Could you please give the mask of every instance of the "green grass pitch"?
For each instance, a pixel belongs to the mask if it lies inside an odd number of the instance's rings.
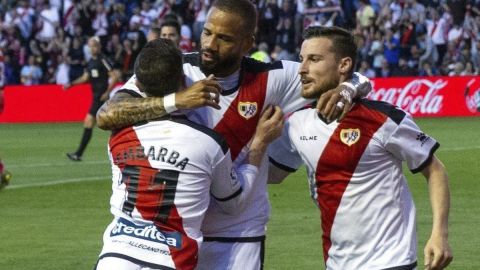
[[[81,123],[63,124],[0,124],[0,156],[13,174],[11,185],[0,192],[0,269],[18,270],[43,269],[47,270],[66,269],[71,270],[92,269],[102,245],[102,234],[111,217],[109,212],[110,180],[110,170],[106,154],[107,132],[96,129],[82,162],[75,163],[66,159],[65,152],[74,151],[79,142],[82,130]],[[479,193],[480,189],[480,118],[446,118],[442,119],[418,119],[417,123],[430,135],[434,136],[442,144],[437,154],[445,164],[449,174],[452,199],[450,218],[450,241],[454,254],[454,260],[449,268],[461,270],[480,269],[479,251],[480,239],[478,228],[480,221]],[[280,185],[268,187],[272,205],[272,215],[267,234],[265,269],[323,269],[319,212],[310,200],[304,170],[300,170]],[[423,247],[430,233],[431,215],[426,183],[420,175],[413,175],[407,172],[410,187],[417,205],[419,249],[419,265],[423,265]]]

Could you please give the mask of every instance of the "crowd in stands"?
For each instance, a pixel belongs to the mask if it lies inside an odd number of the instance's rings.
[[[263,61],[271,61],[283,59],[296,60],[303,30],[310,25],[337,25],[351,30],[357,38],[359,48],[357,70],[370,77],[457,75],[478,75],[480,67],[480,0],[255,0],[258,11],[257,47],[252,52],[253,57]],[[103,46],[103,51],[126,79],[132,74],[134,59],[146,41],[146,34],[152,26],[158,26],[166,20],[177,20],[181,26],[181,49],[186,52],[196,50],[211,0],[21,0],[0,0],[0,85],[66,84],[81,75],[89,55],[85,41],[91,36],[98,36]]]

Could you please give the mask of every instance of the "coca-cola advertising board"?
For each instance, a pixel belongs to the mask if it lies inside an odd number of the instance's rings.
[[[480,76],[466,76],[462,77],[415,77],[393,78],[382,78],[372,79],[373,90],[368,97],[375,100],[383,100],[398,106],[416,117],[474,116],[480,116],[477,108],[480,107]],[[89,109],[92,98],[90,84],[82,84],[73,87],[66,91],[59,85],[21,86],[7,86],[0,93],[0,123],[43,122],[57,122],[82,121]]]
[[[373,91],[368,95],[368,99],[385,101],[395,105],[410,113],[415,117],[433,117],[456,116],[480,116],[480,76],[460,76],[458,77],[413,77],[391,78],[380,78],[372,79]]]

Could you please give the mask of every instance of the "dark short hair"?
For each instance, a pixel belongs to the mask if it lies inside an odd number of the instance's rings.
[[[161,28],[157,26],[153,26],[150,28],[150,32],[154,33],[157,37],[160,37],[161,32]]]
[[[247,0],[217,0],[212,4],[212,8],[214,7],[222,11],[230,13],[235,14],[243,18],[243,27],[244,33],[250,35],[254,35],[255,29],[257,22],[257,13],[255,7],[251,1]]]
[[[338,61],[342,58],[346,57],[350,57],[352,60],[352,66],[351,73],[353,73],[356,62],[357,47],[354,36],[348,31],[342,28],[334,26],[330,27],[316,26],[312,26],[307,28],[304,32],[303,36],[305,40],[313,38],[322,37],[326,38],[332,41],[332,49],[335,55],[335,59]]]
[[[171,40],[159,38],[148,42],[142,49],[136,59],[134,67],[134,72],[138,81],[142,84],[145,89],[143,89],[148,95],[162,97],[166,95],[177,91],[181,86],[183,79],[183,72],[182,55],[180,51]]]
[[[161,24],[160,29],[159,35],[160,35],[161,29],[164,27],[172,27],[176,30],[178,35],[180,36],[181,32],[181,27],[178,21],[177,20],[173,20],[169,19],[171,20],[166,20]]]

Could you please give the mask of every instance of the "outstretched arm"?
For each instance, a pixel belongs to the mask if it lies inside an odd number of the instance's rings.
[[[432,161],[421,173],[427,178],[431,205],[432,207],[433,220],[431,236],[426,245],[424,250],[425,260],[424,259],[425,269],[442,269],[448,266],[448,265],[453,259],[452,251],[448,242],[448,219],[450,204],[450,195],[448,183],[448,178],[443,163],[434,155]]]
[[[119,129],[142,121],[151,120],[163,116],[167,114],[164,104],[164,98],[157,97],[137,98],[125,92],[119,92],[111,99],[104,103],[97,113],[97,122],[100,129],[109,130]],[[192,109],[204,106],[210,106],[217,109],[221,108],[218,104],[219,100],[220,87],[217,82],[210,78],[197,82],[190,87],[173,95],[174,104],[177,109]]]

